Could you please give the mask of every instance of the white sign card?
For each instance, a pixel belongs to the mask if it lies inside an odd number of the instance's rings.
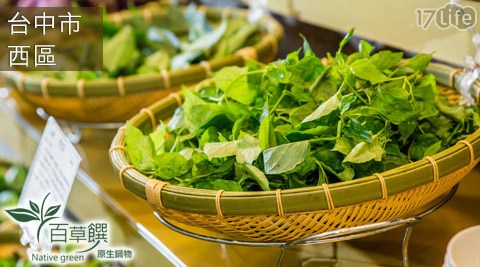
[[[50,251],[51,245],[46,236],[48,233],[45,228],[39,227],[42,223],[47,226],[49,220],[62,217],[81,159],[80,156],[63,132],[58,124],[53,117],[49,117],[28,173],[25,184],[20,197],[18,207],[29,207],[29,209],[34,211],[41,220],[37,220],[21,223],[20,226],[23,229],[22,244],[30,243],[31,248],[34,250]]]

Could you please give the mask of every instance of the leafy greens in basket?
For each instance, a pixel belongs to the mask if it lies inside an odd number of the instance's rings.
[[[300,50],[290,53],[287,58],[267,65],[253,62],[246,67],[226,67],[215,74],[211,83],[200,84],[196,90],[184,90],[185,101],[167,124],[162,123],[152,134],[145,135],[129,122],[126,127],[126,149],[129,160],[137,169],[148,176],[183,186],[206,189],[239,191],[295,188],[350,180],[394,168],[436,153],[454,144],[478,128],[480,120],[476,107],[451,106],[437,92],[435,77],[424,72],[431,59],[430,54],[419,54],[405,61],[401,52],[381,51],[372,55],[374,47],[365,41],[360,42],[358,52],[348,55],[342,53],[342,49],[352,35],[352,30],[340,44],[335,56],[328,54],[328,64],[324,64],[312,51],[306,41],[303,48],[303,58]]]
[[[151,23],[141,16],[141,10],[131,6],[129,11],[132,17],[124,26],[118,26],[105,17],[103,21],[103,72],[85,71],[76,72],[68,71],[46,72],[32,72],[31,75],[46,76],[63,80],[92,79],[151,73],[159,73],[163,70],[186,68],[191,64],[195,64],[205,60],[221,58],[231,54],[241,48],[253,44],[258,39],[260,28],[258,23],[247,23],[246,17],[235,17],[229,18],[223,17],[220,23],[214,24],[206,19],[206,15],[193,5],[183,9],[175,5],[169,5],[161,8],[153,3],[143,8],[155,12],[165,8],[165,16],[158,18],[153,18]]]

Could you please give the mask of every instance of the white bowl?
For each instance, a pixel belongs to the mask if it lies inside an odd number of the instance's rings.
[[[476,225],[465,229],[457,233],[449,242],[446,253],[445,258],[445,267],[480,267],[480,225]]]

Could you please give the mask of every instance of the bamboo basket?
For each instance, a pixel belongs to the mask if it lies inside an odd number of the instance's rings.
[[[221,58],[202,62],[183,69],[168,71],[164,70],[157,74],[144,74],[121,77],[114,79],[103,79],[88,81],[66,82],[53,79],[33,77],[21,72],[3,72],[5,83],[16,90],[14,96],[34,106],[43,108],[48,114],[67,121],[76,122],[99,123],[123,122],[137,113],[140,107],[145,107],[166,96],[178,90],[180,85],[194,83],[209,77],[211,73],[216,71],[225,66],[234,65],[241,66],[247,61],[252,59],[266,63],[275,60],[278,52],[278,43],[283,34],[283,28],[276,20],[269,16],[265,16],[260,20],[261,34],[259,41],[254,45],[242,48],[231,55]],[[239,9],[230,9],[208,8],[203,6],[198,9],[205,13],[208,20],[215,23],[220,21],[223,15],[228,18],[241,17],[246,17],[246,11]],[[141,16],[147,23],[160,20],[166,16],[167,12],[165,6],[157,4],[139,10]],[[111,20],[120,25],[129,21],[132,17],[131,13],[126,11],[110,14]]]
[[[233,237],[237,240],[264,242],[285,242],[324,232],[405,217],[448,191],[456,184],[477,164],[480,147],[480,129],[455,145],[433,156],[372,176],[333,184],[286,190],[251,192],[228,192],[188,188],[173,185],[154,179],[150,179],[135,169],[127,160],[124,146],[125,130],[121,127],[114,138],[110,150],[111,163],[123,186],[147,202],[164,218],[199,227]],[[181,97],[175,94],[167,97],[151,106],[143,112],[133,117],[130,122],[147,133],[154,129],[156,121],[169,118],[181,103]],[[458,83],[461,76],[458,71],[447,66],[432,63],[428,70],[436,75],[438,83],[452,88]],[[443,92],[453,98],[459,96],[444,88]],[[473,86],[480,87],[477,81]]]

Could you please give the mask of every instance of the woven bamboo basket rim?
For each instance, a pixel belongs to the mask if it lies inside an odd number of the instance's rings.
[[[226,216],[231,215],[266,215],[298,213],[313,211],[332,210],[336,208],[359,204],[369,201],[385,199],[389,196],[403,192],[438,180],[462,168],[475,165],[479,154],[480,146],[480,129],[476,131],[455,145],[435,155],[382,173],[345,182],[341,182],[327,185],[272,191],[240,192],[219,191],[189,188],[173,185],[154,179],[149,178],[138,171],[127,161],[124,144],[125,130],[123,125],[118,131],[114,138],[109,152],[111,163],[123,186],[140,197],[148,201],[152,193],[160,194],[160,207],[185,212]],[[175,93],[155,103],[132,118],[129,122],[147,132],[154,128],[156,120],[168,118],[181,103],[181,96]],[[461,72],[446,65],[431,63],[426,71],[435,74],[438,83],[447,87],[454,88],[459,84],[461,77]],[[473,85],[480,89],[480,84],[477,82]]]
[[[103,96],[124,96],[130,94],[153,91],[165,88],[174,88],[181,85],[199,81],[209,77],[211,73],[216,71],[224,66],[233,65],[243,65],[250,59],[266,62],[274,61],[277,55],[279,42],[283,34],[283,26],[271,16],[265,16],[260,19],[261,39],[254,45],[242,48],[230,55],[221,58],[204,61],[198,64],[194,64],[184,69],[170,70],[163,70],[159,73],[130,75],[113,79],[105,78],[93,80],[81,80],[68,82],[51,78],[44,78],[32,76],[18,71],[5,71],[1,73],[6,83],[12,85],[21,93],[27,93],[41,95],[46,98],[54,96],[63,97],[93,98]],[[200,6],[199,10],[204,13],[209,21],[220,21],[223,15],[228,18],[247,17],[247,11],[242,9],[218,8]],[[149,22],[165,15],[167,11],[164,4],[155,9],[139,9],[139,14],[145,21]],[[119,25],[123,24],[132,19],[133,14],[127,10],[110,14],[111,21]]]

